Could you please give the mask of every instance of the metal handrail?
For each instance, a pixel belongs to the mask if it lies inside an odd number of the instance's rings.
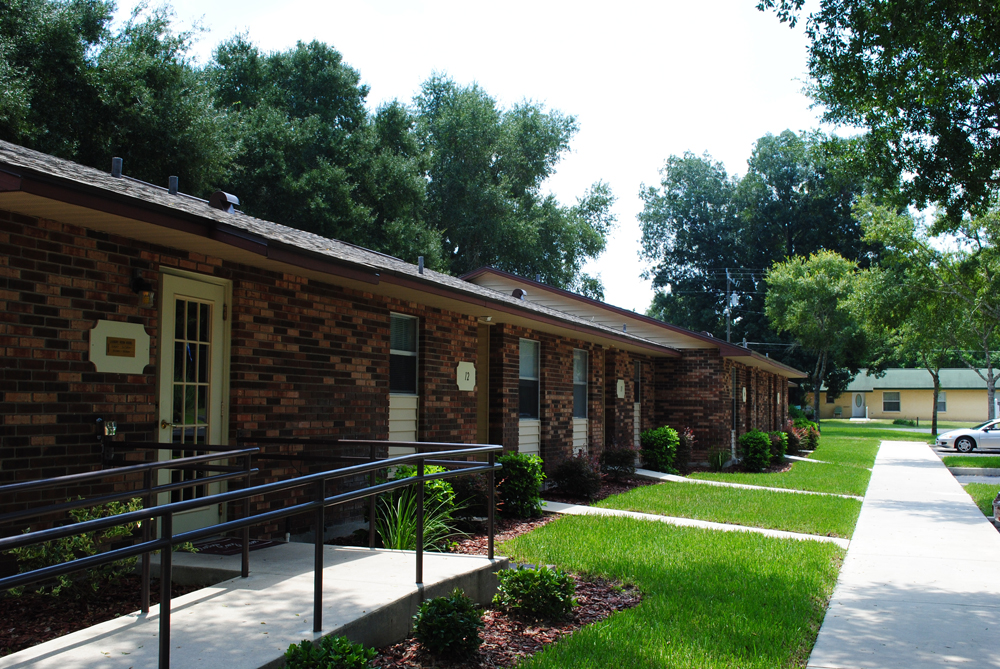
[[[416,582],[419,588],[423,588],[423,515],[424,481],[485,472],[488,477],[488,559],[494,559],[495,470],[502,468],[494,459],[503,447],[495,445],[475,445],[444,451],[411,454],[381,459],[375,459],[375,446],[434,447],[447,445],[438,443],[371,441],[351,440],[356,445],[370,445],[371,460],[366,463],[179,502],[174,502],[141,510],[0,539],[0,551],[154,518],[161,522],[161,538],[149,537],[148,524],[144,524],[144,540],[135,545],[0,579],[0,591],[142,554],[146,578],[150,552],[160,550],[159,668],[168,669],[170,660],[170,614],[172,563],[172,547],[232,530],[243,530],[243,577],[248,577],[248,539],[250,526],[311,511],[315,513],[314,564],[314,633],[322,630],[323,546],[326,507],[370,497],[372,532],[374,521],[374,499],[379,494],[415,484],[417,493]],[[239,499],[245,502],[246,517],[174,535],[172,518],[177,513]],[[253,516],[249,515],[249,498],[306,486],[314,485],[314,500]],[[428,455],[453,457],[485,455],[488,461],[479,465],[466,460],[455,470],[425,475]],[[328,480],[369,473],[369,485],[364,488],[327,497],[325,491]],[[411,463],[416,463],[416,476],[375,484],[375,471]],[[246,476],[250,474],[250,457],[256,449],[243,449],[246,460]],[[225,457],[221,452],[208,456],[195,456],[216,460]],[[128,468],[105,470],[117,474]],[[145,470],[147,482],[151,477],[150,470]],[[200,481],[189,482],[191,486],[202,485]],[[144,584],[144,592],[148,587],[148,579]]]

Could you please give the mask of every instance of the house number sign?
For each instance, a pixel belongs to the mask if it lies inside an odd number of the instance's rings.
[[[456,370],[456,378],[458,387],[460,391],[470,391],[474,390],[476,383],[476,372],[475,365],[470,362],[458,362]]]

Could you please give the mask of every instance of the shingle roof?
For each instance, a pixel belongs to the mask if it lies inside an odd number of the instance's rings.
[[[237,229],[255,236],[380,273],[390,273],[416,281],[445,287],[451,291],[514,306],[530,319],[532,314],[562,321],[605,335],[668,351],[673,349],[621,331],[550,308],[527,301],[444,274],[427,269],[420,273],[416,265],[351,244],[250,216],[241,212],[227,213],[210,206],[207,201],[183,194],[171,195],[167,189],[126,177],[114,177],[108,173],[0,140],[0,170],[4,166],[69,183],[104,197],[140,202],[167,210],[176,215],[215,223]]]
[[[847,392],[871,392],[875,390],[918,389],[933,389],[933,381],[929,372],[925,369],[892,368],[887,370],[882,377],[869,376],[866,370],[859,372],[846,389]],[[940,371],[941,390],[976,389],[986,389],[986,382],[974,370],[966,368],[947,368]],[[984,368],[981,373],[987,374]]]

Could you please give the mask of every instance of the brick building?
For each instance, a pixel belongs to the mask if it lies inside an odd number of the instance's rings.
[[[207,201],[0,142],[0,484],[101,468],[94,423],[97,417],[118,422],[118,438],[177,445],[226,444],[241,438],[284,436],[501,443],[506,449],[538,452],[550,469],[578,448],[599,451],[605,443],[635,440],[639,431],[664,424],[696,431],[701,456],[712,446],[729,446],[732,431],[778,428],[786,416],[788,379],[803,375],[750,350],[489,268],[459,278],[436,273],[375,252],[244,215],[221,193]]]

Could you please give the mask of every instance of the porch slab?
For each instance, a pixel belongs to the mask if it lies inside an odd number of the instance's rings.
[[[496,590],[496,571],[508,567],[507,557],[488,558],[458,554],[424,553],[424,587],[415,585],[415,552],[324,546],[323,631],[313,634],[313,545],[290,543],[251,552],[249,578],[233,578],[174,599],[171,608],[171,666],[235,669],[259,669],[283,666],[283,654],[290,644],[331,634],[342,635],[371,646],[387,645],[408,636],[413,615],[422,600],[450,593],[457,586],[479,603],[489,602]],[[2,658],[0,669],[135,669],[158,667],[159,606],[154,606],[146,616],[136,612]],[[199,562],[216,573],[239,572],[240,556],[174,554],[187,570],[196,569]]]

